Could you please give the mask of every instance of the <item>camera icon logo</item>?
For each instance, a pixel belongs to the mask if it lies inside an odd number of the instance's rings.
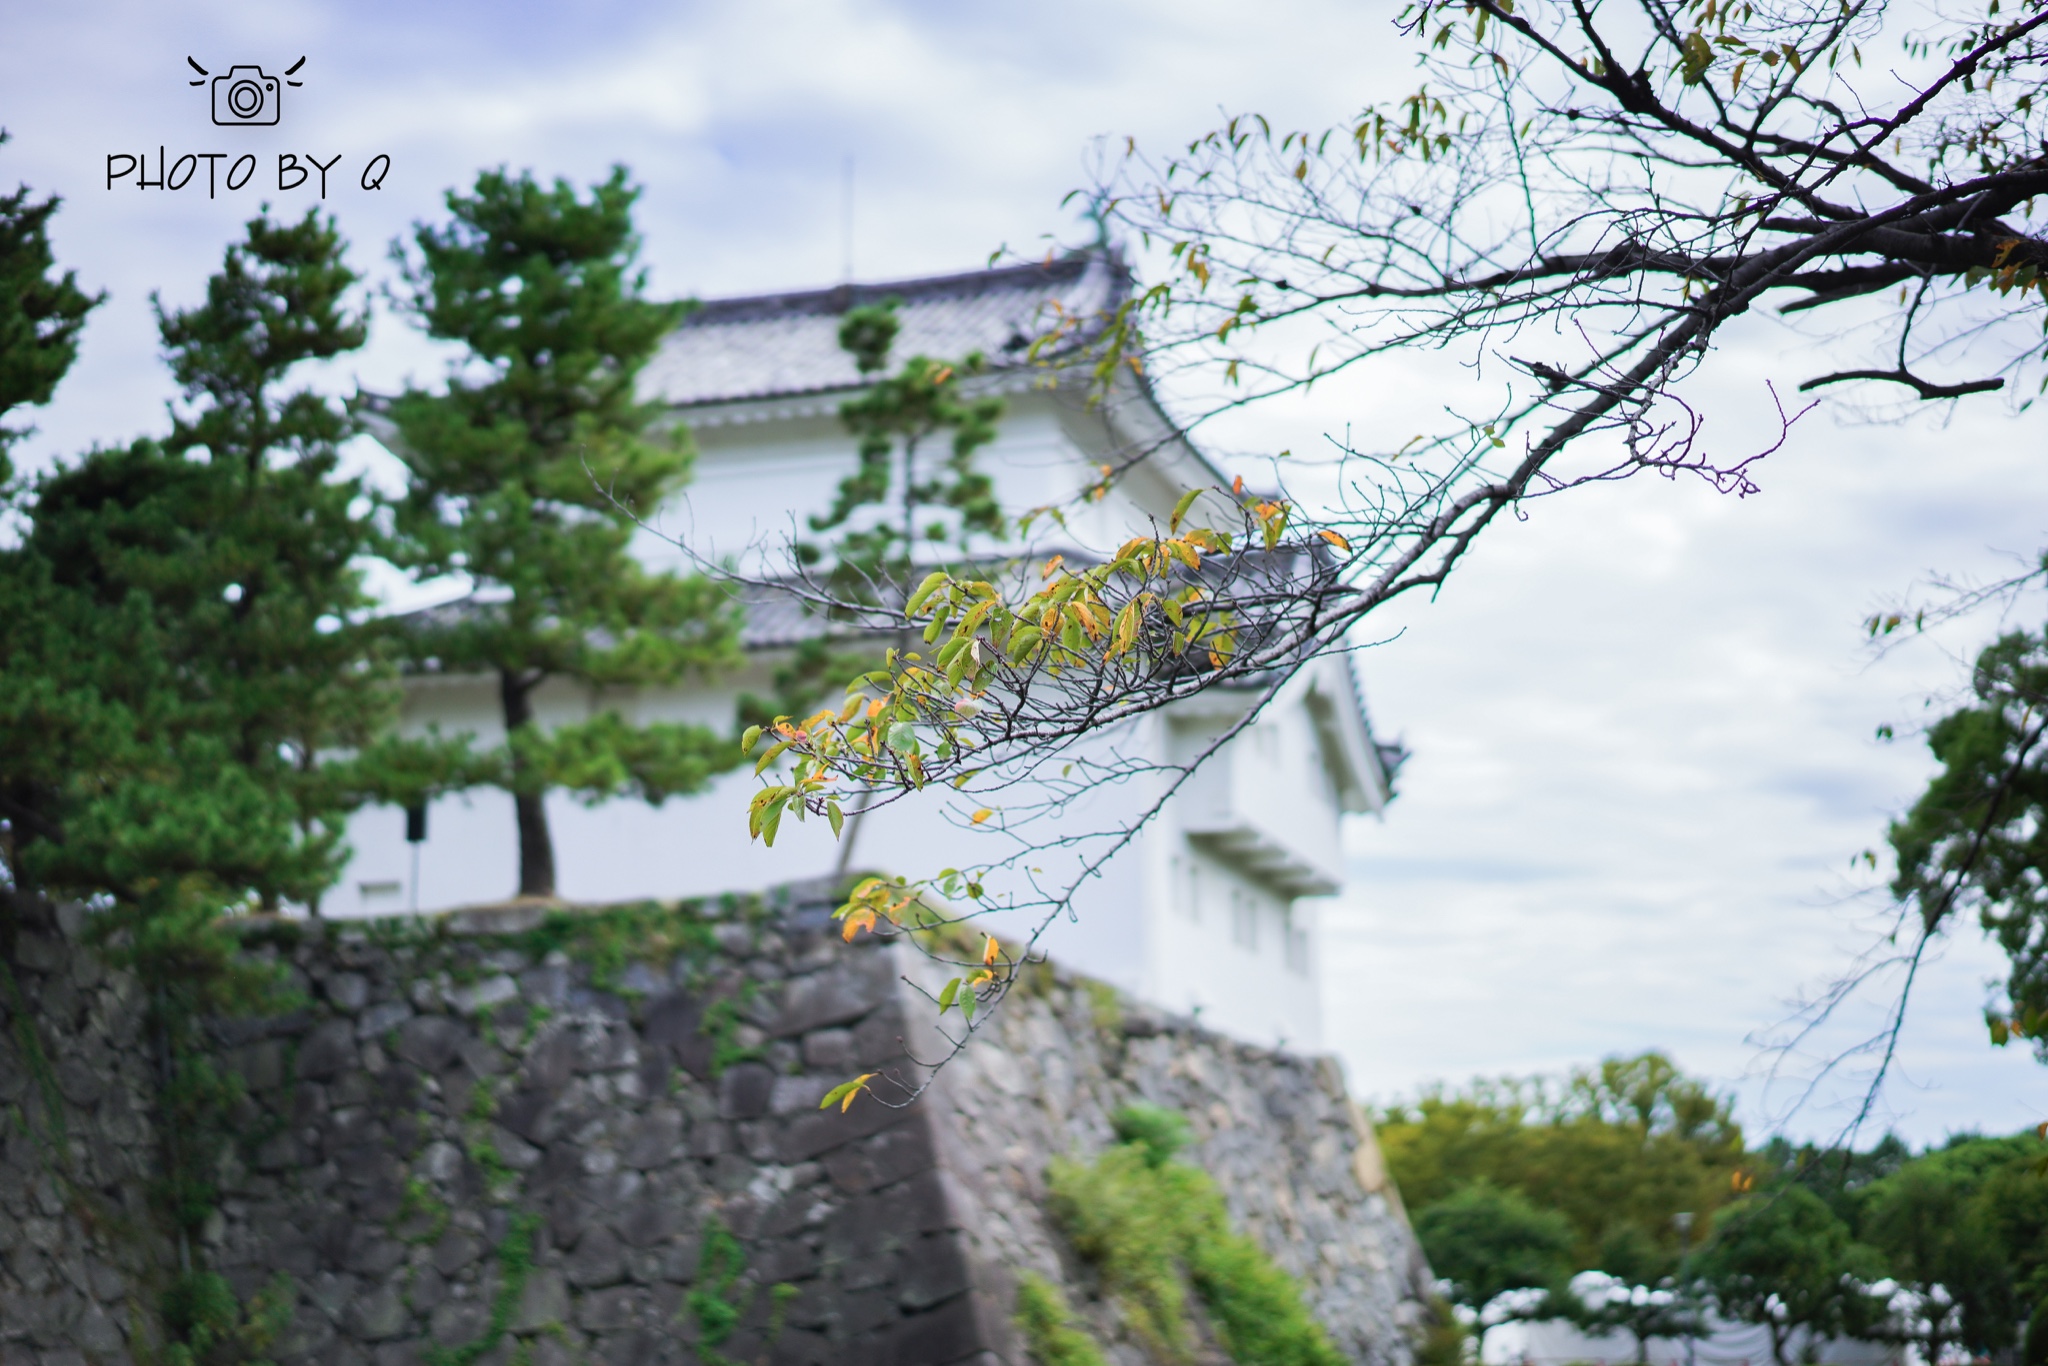
[[[259,65],[232,65],[225,75],[214,76],[189,55],[186,62],[201,78],[187,82],[192,86],[201,86],[211,79],[211,120],[217,126],[273,126],[279,124],[281,111],[281,90],[283,86],[300,87],[304,82],[288,79],[298,72],[307,59],[303,56],[282,74],[284,79],[267,75]]]

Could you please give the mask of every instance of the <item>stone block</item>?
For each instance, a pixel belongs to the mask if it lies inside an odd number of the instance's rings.
[[[551,1096],[558,1096],[574,1076],[577,1056],[577,1038],[573,1029],[558,1026],[545,1032],[529,1053],[521,1072],[525,1085]]]
[[[655,1197],[633,1202],[616,1217],[613,1225],[623,1242],[632,1247],[650,1248],[679,1236],[688,1223],[686,1209],[679,1199],[672,1197]]]
[[[454,1018],[439,1014],[415,1016],[399,1025],[396,1050],[399,1057],[416,1068],[428,1072],[441,1072],[459,1060],[465,1043],[471,1038],[469,1031]]]
[[[640,1170],[647,1170],[668,1164],[680,1153],[683,1135],[683,1120],[680,1112],[671,1106],[657,1105],[636,1120],[627,1130],[621,1146],[621,1160],[628,1167]]]
[[[529,1085],[521,1088],[499,1103],[497,1114],[499,1123],[531,1142],[544,1145],[555,1137],[559,1126],[555,1106],[560,1091]]]
[[[807,1066],[835,1072],[852,1068],[858,1059],[852,1031],[846,1028],[834,1027],[810,1031],[802,1037],[802,1059]]]
[[[282,1039],[264,1039],[240,1049],[236,1064],[251,1092],[263,1093],[283,1085],[286,1079],[286,1045]]]
[[[498,974],[475,983],[453,988],[445,994],[450,1006],[461,1014],[469,1016],[480,1015],[519,997],[519,985],[510,975]]]
[[[621,1286],[616,1288],[592,1292],[578,1297],[574,1313],[576,1326],[593,1333],[620,1331],[634,1326],[639,1299],[644,1295],[637,1287]]]
[[[24,928],[17,932],[14,944],[14,962],[35,972],[54,972],[65,963],[67,951],[61,939]]]
[[[903,1181],[877,1190],[874,1196],[890,1213],[889,1226],[906,1232],[933,1232],[961,1227],[961,1198],[954,1188],[951,1179],[942,1169],[930,1168]]]
[[[354,1303],[360,1291],[360,1283],[353,1277],[324,1272],[304,1283],[305,1296],[330,1322],[341,1323],[350,1305]]]
[[[963,1294],[925,1312],[900,1320],[889,1333],[886,1360],[889,1366],[940,1366],[945,1363],[955,1363],[989,1348],[975,1309],[973,1297]]]
[[[774,1073],[762,1064],[747,1062],[729,1067],[720,1080],[719,1101],[720,1117],[726,1119],[756,1119],[768,1112],[776,1081]]]
[[[624,1023],[611,1022],[601,1027],[586,1029],[580,1033],[577,1055],[577,1064],[580,1070],[597,1073],[614,1071],[638,1067],[639,1051],[633,1029]]]
[[[881,1068],[900,1063],[907,1057],[903,1039],[904,1023],[896,1010],[879,1010],[861,1021],[852,1031],[854,1045],[859,1065],[869,1069]]]
[[[967,1291],[971,1287],[968,1265],[956,1237],[948,1232],[924,1235],[907,1246],[898,1260],[897,1302],[906,1310],[915,1312],[929,1309]]]
[[[402,1001],[388,1001],[369,1007],[362,1012],[357,1021],[355,1032],[358,1041],[377,1040],[414,1015],[414,1009],[409,1003]]]
[[[444,1276],[452,1275],[475,1262],[484,1252],[484,1243],[469,1232],[451,1227],[436,1243],[431,1254],[431,1265]]]
[[[399,1337],[409,1327],[409,1318],[398,1285],[387,1283],[378,1286],[354,1300],[347,1310],[344,1325],[358,1338],[368,1343]]]
[[[429,1335],[435,1343],[445,1347],[451,1347],[472,1342],[482,1336],[487,1326],[488,1307],[476,1300],[444,1302],[433,1310],[430,1320]]]
[[[522,1343],[529,1366],[582,1366],[582,1358],[551,1334],[545,1334]]]
[[[72,1342],[83,1352],[93,1358],[107,1358],[121,1352],[125,1346],[125,1336],[112,1317],[98,1304],[87,1304],[72,1329]]]
[[[806,1280],[820,1273],[822,1258],[820,1249],[804,1238],[782,1237],[757,1245],[750,1256],[752,1267],[762,1283],[769,1285]]]
[[[879,952],[851,953],[840,968],[790,979],[784,988],[779,1012],[764,1026],[773,1036],[793,1036],[830,1026],[850,1024],[868,1015],[891,996],[897,978],[893,957]]]
[[[106,1090],[106,1079],[102,1073],[78,1059],[68,1058],[57,1063],[54,1070],[57,1085],[64,1098],[81,1107],[91,1107],[97,1103]]]
[[[584,1230],[565,1262],[564,1269],[569,1283],[581,1289],[590,1289],[614,1284],[623,1279],[625,1270],[622,1247],[618,1238],[608,1227],[597,1225]]]
[[[366,1224],[356,1226],[351,1232],[343,1258],[343,1270],[369,1277],[382,1277],[402,1263],[406,1255],[405,1245],[390,1237],[380,1228]]]
[[[824,1096],[844,1079],[830,1076],[780,1076],[775,1081],[769,1104],[770,1112],[777,1115],[808,1113],[817,1110]]]
[[[825,1334],[802,1329],[787,1328],[771,1343],[768,1358],[770,1366],[832,1366],[836,1361],[834,1345]]]
[[[526,1171],[538,1165],[542,1161],[543,1151],[530,1144],[503,1125],[491,1124],[488,1130],[489,1140],[507,1166],[517,1171]]]
[[[296,1072],[302,1078],[313,1080],[327,1080],[354,1069],[358,1062],[353,1025],[347,1020],[330,1020],[316,1026],[300,1045],[296,1060]]]
[[[820,1298],[837,1326],[837,1334],[849,1339],[856,1339],[893,1323],[902,1315],[891,1288],[878,1282],[862,1286],[848,1286],[843,1273],[840,1278],[841,1295]]]
[[[323,993],[335,1008],[344,1013],[353,1014],[359,1011],[367,1004],[369,997],[369,985],[367,979],[359,973],[349,972],[337,972],[329,974],[323,985]]]
[[[411,1272],[408,1296],[414,1310],[420,1312],[432,1311],[448,1300],[449,1294],[447,1280],[429,1263],[424,1265],[416,1264]]]
[[[516,1333],[532,1333],[550,1325],[567,1323],[570,1315],[570,1298],[566,1281],[560,1271],[552,1268],[537,1268],[529,1274],[523,1286],[520,1300],[510,1328]]]
[[[788,1122],[780,1137],[779,1154],[782,1163],[791,1164],[818,1157],[844,1144],[867,1137],[906,1121],[906,1113],[922,1118],[915,1110],[908,1112],[891,1109],[865,1098],[843,1112],[837,1108],[796,1116]]]
[[[826,1175],[842,1190],[856,1193],[891,1184],[934,1166],[935,1159],[927,1127],[920,1123],[906,1123],[885,1129],[863,1141],[836,1148],[823,1158]]]
[[[273,1135],[258,1146],[253,1156],[253,1166],[259,1172],[274,1173],[295,1171],[306,1164],[303,1146],[295,1135],[288,1130]]]

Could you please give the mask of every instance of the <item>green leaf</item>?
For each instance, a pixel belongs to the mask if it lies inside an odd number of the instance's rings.
[[[1199,487],[1185,492],[1175,505],[1169,521],[1169,531],[1176,531],[1186,514],[1204,490]]]
[[[755,745],[763,732],[763,727],[756,725],[748,727],[743,734],[741,744],[741,751],[742,755],[751,753]]]
[[[905,617],[914,616],[937,589],[946,582],[948,575],[945,570],[936,570],[927,576],[905,604]]]
[[[943,987],[938,997],[939,1009],[941,1013],[952,1007],[964,979],[956,976]]]
[[[841,834],[844,818],[841,808],[837,801],[827,803],[827,817],[835,838],[838,838]]]

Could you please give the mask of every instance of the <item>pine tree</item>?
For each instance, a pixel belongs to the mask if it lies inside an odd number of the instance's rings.
[[[1004,405],[998,397],[969,395],[963,381],[987,372],[986,359],[979,351],[953,362],[914,354],[894,374],[882,375],[900,328],[896,299],[850,309],[842,320],[838,339],[864,377],[874,377],[867,391],[841,405],[841,420],[858,441],[858,469],[839,484],[832,509],[809,520],[814,532],[839,531],[831,550],[833,581],[842,591],[870,596],[884,584],[906,584],[920,542],[968,549],[973,535],[1000,536],[1006,525],[989,477],[975,467],[975,452],[993,440]],[[950,433],[950,444],[943,459],[934,463],[926,443]],[[805,548],[806,559],[823,558],[815,547]]]
[[[409,310],[430,336],[463,344],[468,354],[439,394],[410,389],[386,407],[393,445],[411,472],[411,488],[398,510],[403,563],[421,574],[465,573],[478,590],[461,612],[420,619],[405,645],[419,666],[494,677],[507,737],[493,781],[515,798],[521,896],[552,896],[557,879],[544,799],[550,789],[569,788],[589,801],[629,793],[653,802],[697,789],[739,758],[731,737],[702,726],[663,723],[635,726],[609,708],[586,721],[543,729],[535,695],[551,679],[604,689],[658,686],[737,662],[737,622],[728,600],[708,581],[649,571],[628,552],[635,527],[626,509],[649,510],[687,478],[692,454],[681,431],[656,429],[659,406],[637,400],[634,381],[685,307],[648,301],[630,212],[639,192],[617,168],[584,199],[564,180],[542,187],[529,174],[483,173],[471,194],[449,193],[450,223],[416,228],[411,252],[401,252]]]
[[[46,404],[75,359],[78,337],[87,314],[104,296],[86,294],[77,287],[73,272],[56,275],[47,225],[61,203],[55,196],[35,201],[26,186],[0,198],[0,417],[18,406]],[[7,447],[27,433],[0,424],[0,486],[8,483],[11,473]],[[5,130],[0,130],[0,145],[8,140]]]
[[[877,604],[907,596],[920,543],[968,553],[976,535],[1000,538],[1008,524],[994,496],[993,480],[976,466],[975,454],[994,439],[1005,403],[992,395],[971,396],[962,382],[987,372],[986,358],[977,351],[953,362],[913,354],[894,374],[883,374],[901,327],[896,298],[847,310],[837,337],[871,387],[840,405],[841,422],[857,440],[857,467],[838,485],[831,509],[808,520],[813,532],[835,533],[827,543],[799,542],[797,560],[806,566],[827,562],[828,585],[844,600]],[[740,721],[767,726],[779,715],[801,715],[850,677],[876,667],[880,660],[857,650],[833,650],[828,635],[802,641],[773,677],[774,697],[741,696]],[[928,442],[950,435],[944,458],[933,462]],[[899,631],[898,648],[910,648],[910,633]]]
[[[111,894],[131,935],[158,915],[209,917],[236,905],[314,904],[342,866],[342,823],[364,799],[401,793],[460,761],[459,749],[386,736],[398,699],[395,670],[382,659],[356,562],[376,543],[369,496],[359,480],[339,478],[337,446],[352,430],[344,410],[305,387],[284,389],[289,371],[359,347],[365,326],[343,303],[355,281],[334,225],[312,213],[297,223],[252,220],[245,241],[230,247],[200,306],[157,314],[169,361],[185,398],[168,440],[98,451],[35,482],[24,504],[31,526],[0,572],[13,599],[0,659],[12,685],[0,723],[29,848],[23,865],[52,888]]]

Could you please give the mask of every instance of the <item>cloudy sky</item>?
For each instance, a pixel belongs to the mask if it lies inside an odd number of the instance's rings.
[[[1363,663],[1377,726],[1415,751],[1392,809],[1352,831],[1353,889],[1329,911],[1328,1036],[1362,1093],[1391,1098],[1431,1079],[1551,1069],[1654,1046],[1740,1093],[1747,1123],[1824,1137],[1843,1122],[1846,1082],[1791,1110],[1812,1058],[1777,1059],[1761,1046],[1798,1000],[1847,968],[1885,909],[1852,865],[1931,771],[1914,731],[1954,691],[1959,660],[1997,623],[1983,620],[1877,658],[1861,644],[1858,621],[1934,572],[1995,576],[2039,545],[2048,485],[2044,420],[1988,405],[1887,427],[1827,408],[1806,417],[1746,501],[1655,480],[1574,493],[1497,530],[1436,602],[1405,604]],[[972,268],[996,250],[1085,235],[1061,202],[1102,136],[1167,145],[1205,130],[1220,110],[1260,109],[1284,125],[1319,125],[1402,89],[1406,60],[1383,3],[1058,0],[1027,6],[792,0],[716,5],[646,3],[68,4],[2,0],[9,41],[0,51],[0,177],[66,197],[55,235],[64,262],[110,296],[28,454],[32,462],[159,428],[168,391],[157,356],[148,295],[186,304],[261,197],[296,214],[318,184],[276,188],[279,155],[330,162],[326,200],[372,273],[391,239],[482,166],[504,164],[587,181],[622,160],[646,187],[642,218],[656,290],[708,296],[836,282],[846,255],[844,169],[853,160],[851,259],[863,279]],[[1980,1015],[1997,957],[1966,932],[1924,978],[1880,1120],[1924,1141],[1964,1128],[2010,1129],[2048,1117],[2048,1070],[1986,1045]],[[1701,384],[1723,450],[1761,442],[1771,380],[1801,374],[1803,340],[1758,320],[1719,354]],[[1412,377],[1384,371],[1227,435],[1234,446],[1273,449],[1349,423],[1367,429],[1416,395]],[[277,129],[215,129],[184,60],[279,70],[306,57]],[[257,172],[239,192],[107,185],[108,156],[158,151],[257,153]],[[418,339],[386,320],[350,376],[380,387],[437,363]],[[363,168],[389,157],[381,188],[363,189]]]

